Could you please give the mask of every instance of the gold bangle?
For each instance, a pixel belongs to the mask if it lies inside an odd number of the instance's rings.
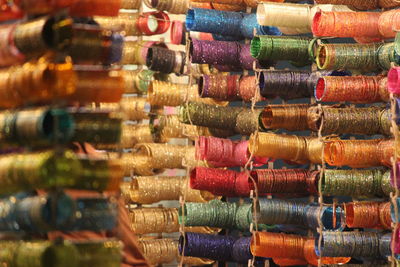
[[[100,110],[104,110],[116,112],[121,111],[124,115],[125,120],[140,120],[149,118],[149,113],[151,107],[146,98],[140,97],[123,97],[119,103],[100,103],[99,106]]]
[[[185,177],[173,176],[140,176],[135,178],[130,182],[123,183],[124,192],[123,194],[128,201],[131,202],[143,204],[149,204],[158,202],[162,200],[179,200],[180,196],[185,195],[188,202],[206,202],[215,198],[215,196],[207,191],[203,191],[191,189],[189,183],[189,179]]]
[[[206,127],[192,125],[183,123],[179,121],[179,117],[176,115],[166,115],[160,117],[159,121],[159,125],[157,129],[158,135],[161,143],[168,142],[169,139],[174,138],[189,138],[193,140],[199,136],[211,136],[210,130]]]

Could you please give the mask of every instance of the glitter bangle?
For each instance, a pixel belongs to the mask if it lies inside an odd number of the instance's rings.
[[[311,47],[315,45],[315,41],[313,39],[302,37],[274,36],[257,36],[252,39],[250,49],[251,55],[255,58],[259,60],[288,60],[292,62],[297,65],[302,65],[300,66],[311,64],[311,55],[309,55],[310,46]]]
[[[216,198],[212,194],[205,191],[194,190],[189,187],[189,181],[185,177],[173,176],[137,176],[130,182],[122,184],[122,192],[127,201],[142,204],[148,204],[155,203],[162,200],[178,200],[181,195],[185,194],[187,202],[205,202]]]

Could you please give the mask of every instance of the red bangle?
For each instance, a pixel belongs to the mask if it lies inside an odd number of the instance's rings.
[[[75,2],[70,9],[70,15],[77,16],[81,16],[83,17],[96,15],[99,16],[118,16],[121,4],[121,0],[109,1],[111,0],[84,0],[74,1],[68,0],[65,2]],[[66,4],[58,4],[58,6],[64,5]]]
[[[144,13],[138,18],[137,25],[139,31],[146,35],[153,35],[162,34],[166,32],[168,30],[171,23],[168,14],[165,13],[161,11],[157,11],[155,12],[150,12]],[[153,19],[157,20],[157,25],[156,29],[152,30],[149,26],[149,22],[150,16],[154,17]]]

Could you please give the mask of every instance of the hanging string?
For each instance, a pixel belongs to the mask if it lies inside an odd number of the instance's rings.
[[[180,106],[179,117],[181,122],[188,124],[190,119],[192,124],[209,127],[223,129],[235,129],[236,123],[236,118],[238,114],[242,111],[242,108],[234,107],[223,107],[198,103],[191,102],[186,106]]]
[[[288,200],[268,199],[263,198],[259,200],[259,222],[270,225],[273,224],[279,224],[300,225],[307,226],[311,228],[314,228],[318,226],[318,217],[320,216],[324,229],[335,230],[342,228],[342,218],[344,215],[343,211],[339,208],[334,212],[331,207],[324,207],[320,215],[319,207],[313,204],[309,204],[305,203]]]
[[[390,126],[389,111],[385,108],[372,107],[362,108],[353,108],[349,107],[343,108],[334,108],[326,106],[322,106],[320,109],[317,107],[312,107],[308,109],[307,116],[307,122],[308,126],[311,130],[316,131],[321,128],[322,134],[326,135],[333,134],[363,134],[368,135],[381,134],[390,135]],[[322,117],[324,122],[323,126],[320,125]]]
[[[280,31],[274,27],[264,26],[260,26],[257,22],[256,14],[250,14],[239,12],[232,12],[195,8],[188,10],[186,18],[186,27],[191,31],[206,32],[226,36],[230,36],[237,40],[254,37],[254,27],[256,30],[256,34],[265,35],[281,35]]]
[[[195,159],[195,150],[194,146],[182,146],[178,145],[162,144],[149,143],[145,144],[139,144],[134,147],[134,149],[139,155],[143,155],[149,158],[151,162],[148,166],[149,169],[158,169],[169,168],[171,169],[176,168],[180,169],[184,168],[183,163],[184,161],[187,166],[200,166],[204,165],[204,163]]]
[[[259,86],[260,92],[262,96],[269,99],[279,97],[285,100],[300,98],[305,98],[312,97],[318,80],[322,75],[323,77],[330,76],[347,76],[348,73],[341,71],[320,71],[316,72],[298,71],[275,70],[271,71],[264,71],[260,73]]]
[[[151,81],[148,92],[148,100],[150,104],[158,106],[178,106],[183,104],[187,101],[192,102],[202,102],[208,104],[217,104],[219,103],[209,98],[201,98],[198,93],[199,89],[197,84],[193,84],[190,88],[187,84],[179,84],[155,80]]]
[[[316,194],[316,185],[318,177],[318,172],[310,172],[300,169],[289,169],[291,170],[281,169],[277,170],[273,169],[259,169],[251,172],[252,177],[256,183],[260,195],[273,194],[295,195]],[[226,196],[230,197],[237,196],[245,196],[249,195],[251,190],[254,190],[253,182],[249,178],[246,172],[237,172],[229,170],[224,170],[211,168],[197,167],[191,171],[190,184],[193,189],[204,190],[211,192],[216,195]]]
[[[245,76],[242,75],[239,81],[239,91],[236,96],[242,99],[242,101],[249,102],[256,102],[264,100],[265,99],[261,96],[260,91],[258,87],[257,77],[255,76],[249,76],[245,75]]]
[[[321,251],[317,250],[317,254],[326,257],[357,257],[374,258],[385,257],[385,255],[380,255],[379,247],[381,240],[381,234],[373,232],[330,232],[324,231],[322,234],[323,241],[321,247]]]
[[[196,146],[196,159],[206,161],[212,165],[219,167],[225,167],[244,166],[249,160],[249,156],[247,152],[248,146],[248,141],[244,140],[244,141],[235,142],[229,139],[225,139],[213,137],[212,136],[208,137],[200,136],[196,141],[195,148]],[[265,164],[268,160],[264,158],[259,158],[255,160],[255,165],[260,165]]]
[[[135,234],[139,235],[153,233],[173,233],[179,231],[178,214],[178,208],[139,208],[137,209],[130,210],[129,215],[131,222],[130,228]],[[215,230],[207,227],[189,227],[188,230],[192,232],[207,233],[212,233],[216,232]]]
[[[311,105],[305,104],[284,104],[282,105],[267,105],[260,114],[261,126],[264,130],[278,129],[282,129],[300,131],[308,129],[307,124],[308,110]]]
[[[249,151],[253,151],[254,155],[261,157],[288,160],[292,162],[303,163],[310,161],[314,163],[320,163],[322,160],[320,155],[323,145],[324,144],[314,137],[307,137],[292,135],[284,135],[269,133],[260,133],[256,136],[251,136],[249,142]]]
[[[304,257],[308,263],[314,266],[318,266],[318,259],[319,259],[315,252],[315,242],[313,239],[309,239],[305,241],[304,250]],[[345,266],[349,266],[345,263],[347,263],[352,259],[349,257],[322,257],[321,259],[321,263],[325,266],[331,266],[334,264],[338,264],[338,266],[340,266],[344,264],[346,264]],[[276,262],[275,258],[274,261]]]
[[[260,25],[276,26],[283,33],[287,35],[297,35],[311,32],[312,21],[315,14],[320,10],[327,11],[331,11],[352,12],[351,9],[344,5],[317,5],[286,3],[272,3],[273,1],[264,1],[257,6],[257,20]]]
[[[185,124],[179,121],[178,115],[167,115],[159,117],[159,123],[156,127],[156,134],[161,142],[166,142],[172,138],[188,138],[194,140],[197,135],[204,136],[212,136],[210,135],[217,136],[226,137],[232,134],[229,133],[225,134],[221,129],[221,134],[215,133],[215,130],[212,134],[209,128],[195,125]]]
[[[210,97],[217,100],[234,101],[239,99],[240,81],[243,78],[239,75],[226,75],[220,74],[222,75],[203,75],[199,80],[198,86],[198,90],[200,97]]]
[[[240,70],[244,69],[251,70],[253,69],[253,62],[257,62],[256,63],[259,69],[261,66],[268,66],[269,62],[259,62],[251,56],[250,51],[250,44],[241,44],[237,42],[217,41],[212,41],[200,40],[192,39],[190,50],[191,55],[192,59],[192,63],[209,64],[218,66],[219,65],[227,65],[231,68],[236,70]]]
[[[184,192],[186,193],[186,198],[188,202],[205,202],[215,198],[211,193],[205,191],[195,190],[187,187],[188,183],[187,179],[182,179],[181,177],[173,176],[139,176],[134,178],[131,182],[126,182],[121,185],[123,196],[130,202],[145,204],[149,204],[158,202],[162,200],[178,200],[180,195]]]
[[[286,60],[291,61],[293,65],[303,66],[311,64],[311,55],[309,55],[309,50],[315,45],[315,40],[310,38],[304,37],[273,36],[256,36],[252,39],[250,49],[251,55],[255,58],[259,60],[277,60],[281,61]]]

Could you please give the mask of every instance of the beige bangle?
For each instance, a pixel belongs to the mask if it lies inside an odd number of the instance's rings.
[[[168,13],[175,14],[186,14],[188,10],[190,5],[190,1],[188,0],[157,0],[155,1],[151,1],[151,6],[150,4],[149,8],[154,8],[160,11],[167,11]],[[144,2],[147,3],[147,1]]]
[[[152,159],[144,155],[140,155],[131,153],[122,153],[122,154],[115,152],[110,152],[109,154],[108,152],[108,157],[112,159],[119,159],[122,165],[124,172],[124,176],[143,175],[148,175],[150,176],[163,171],[162,169],[158,170],[156,170],[152,169],[150,165]]]
[[[140,13],[121,13],[116,17],[111,17],[95,16],[94,19],[101,27],[106,29],[120,31],[124,31],[127,36],[141,36],[142,34],[137,27],[137,21],[140,15]]]
[[[167,115],[165,116],[161,116],[159,120],[159,125],[157,130],[159,138],[161,142],[168,142],[169,139],[174,138],[189,138],[193,140],[199,136],[210,136],[209,128],[200,126],[185,124],[179,121],[178,115]]]
[[[121,0],[121,9],[139,9],[141,5],[141,0]]]
[[[143,155],[149,158],[150,162],[148,166],[154,169],[160,169],[167,168],[172,169],[176,168],[180,169],[188,167],[201,166],[206,166],[206,163],[195,159],[195,146],[184,146],[165,144],[146,143],[136,145],[134,149],[136,150],[138,155]]]
[[[123,113],[126,120],[138,120],[147,119],[150,111],[151,107],[146,98],[140,97],[123,97],[119,103],[100,103],[99,108],[102,109],[112,111],[116,111],[116,112],[120,111]]]
[[[257,20],[260,25],[280,27],[279,28],[284,34],[293,35],[306,33],[310,33],[313,18],[316,12],[320,10],[325,11],[333,11],[352,12],[352,10],[346,6],[342,5],[312,5],[306,4],[284,3],[279,3],[269,2],[267,3],[260,3],[257,8]]]
[[[181,262],[181,257],[178,250],[178,241],[171,239],[146,239],[142,238],[139,241],[140,248],[144,256],[151,265],[154,265],[166,263],[170,263],[174,261]],[[183,257],[183,264],[195,266],[212,264],[214,261],[212,260],[193,257]]]

